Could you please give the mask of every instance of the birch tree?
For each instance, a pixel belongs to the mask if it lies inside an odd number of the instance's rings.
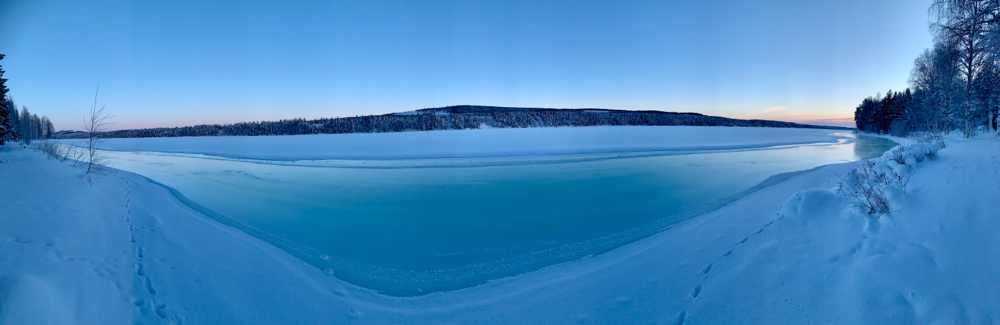
[[[930,8],[930,12],[933,22],[930,26],[941,42],[954,45],[958,52],[957,64],[962,82],[962,101],[961,105],[964,125],[964,135],[968,137],[972,136],[978,123],[975,119],[979,108],[983,107],[982,99],[984,94],[978,91],[984,89],[978,84],[987,81],[980,79],[993,64],[995,48],[994,35],[1000,8],[1000,1],[994,0],[935,0]]]

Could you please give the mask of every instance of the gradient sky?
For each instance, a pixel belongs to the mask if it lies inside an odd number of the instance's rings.
[[[82,129],[82,117],[92,103],[95,89],[100,84],[99,103],[115,116],[113,129],[376,114],[461,104],[531,107],[645,109],[694,112],[740,118],[759,118],[818,123],[851,120],[854,107],[867,95],[904,88],[914,59],[931,41],[927,26],[927,9],[931,0],[731,1],[212,1],[96,1],[0,0],[0,50],[14,100],[36,114],[49,116],[58,129]]]

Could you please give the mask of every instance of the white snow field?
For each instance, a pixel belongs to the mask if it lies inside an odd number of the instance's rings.
[[[344,283],[270,245],[191,210],[163,188],[135,174],[115,171],[91,184],[79,178],[80,169],[48,159],[38,153],[8,145],[0,153],[0,324],[551,324],[993,324],[1000,315],[1000,191],[1000,142],[991,135],[969,140],[949,136],[947,148],[939,150],[936,158],[918,163],[904,195],[892,196],[890,213],[870,217],[837,190],[848,164],[829,165],[757,191],[723,208],[606,253],[469,288],[414,297],[388,297]]]

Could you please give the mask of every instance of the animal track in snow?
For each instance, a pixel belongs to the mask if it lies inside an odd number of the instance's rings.
[[[167,319],[167,316],[163,309],[167,308],[165,304],[158,304],[155,309],[155,314],[161,318],[163,319]]]
[[[760,235],[768,227],[774,224],[776,219],[765,224],[759,229],[750,235],[733,244],[735,246],[721,255],[721,258],[727,258],[733,255],[738,247],[746,243],[752,238]],[[692,289],[691,298],[696,299],[699,297],[703,289],[704,283],[700,283]],[[701,272],[701,276],[706,276],[714,269],[714,263],[710,263],[705,266]],[[683,324],[686,319],[686,310],[683,310],[679,316],[677,324]]]
[[[172,324],[182,324],[182,319],[177,317],[173,317],[167,313],[167,304],[157,301],[156,296],[157,292],[153,285],[152,281],[145,269],[144,259],[145,257],[145,250],[137,243],[136,232],[136,228],[131,222],[132,211],[131,209],[130,184],[129,180],[118,175],[126,184],[125,188],[124,207],[125,208],[124,219],[129,235],[129,239],[133,247],[135,263],[135,273],[136,277],[149,296],[148,300],[134,296],[130,299],[132,304],[141,310],[149,310],[144,308],[148,305],[156,316]],[[139,227],[141,230],[145,227]]]

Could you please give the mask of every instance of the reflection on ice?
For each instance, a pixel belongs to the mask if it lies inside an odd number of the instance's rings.
[[[857,159],[869,159],[879,157],[885,152],[899,144],[891,140],[885,138],[872,136],[866,136],[860,135],[854,145],[854,154]]]

